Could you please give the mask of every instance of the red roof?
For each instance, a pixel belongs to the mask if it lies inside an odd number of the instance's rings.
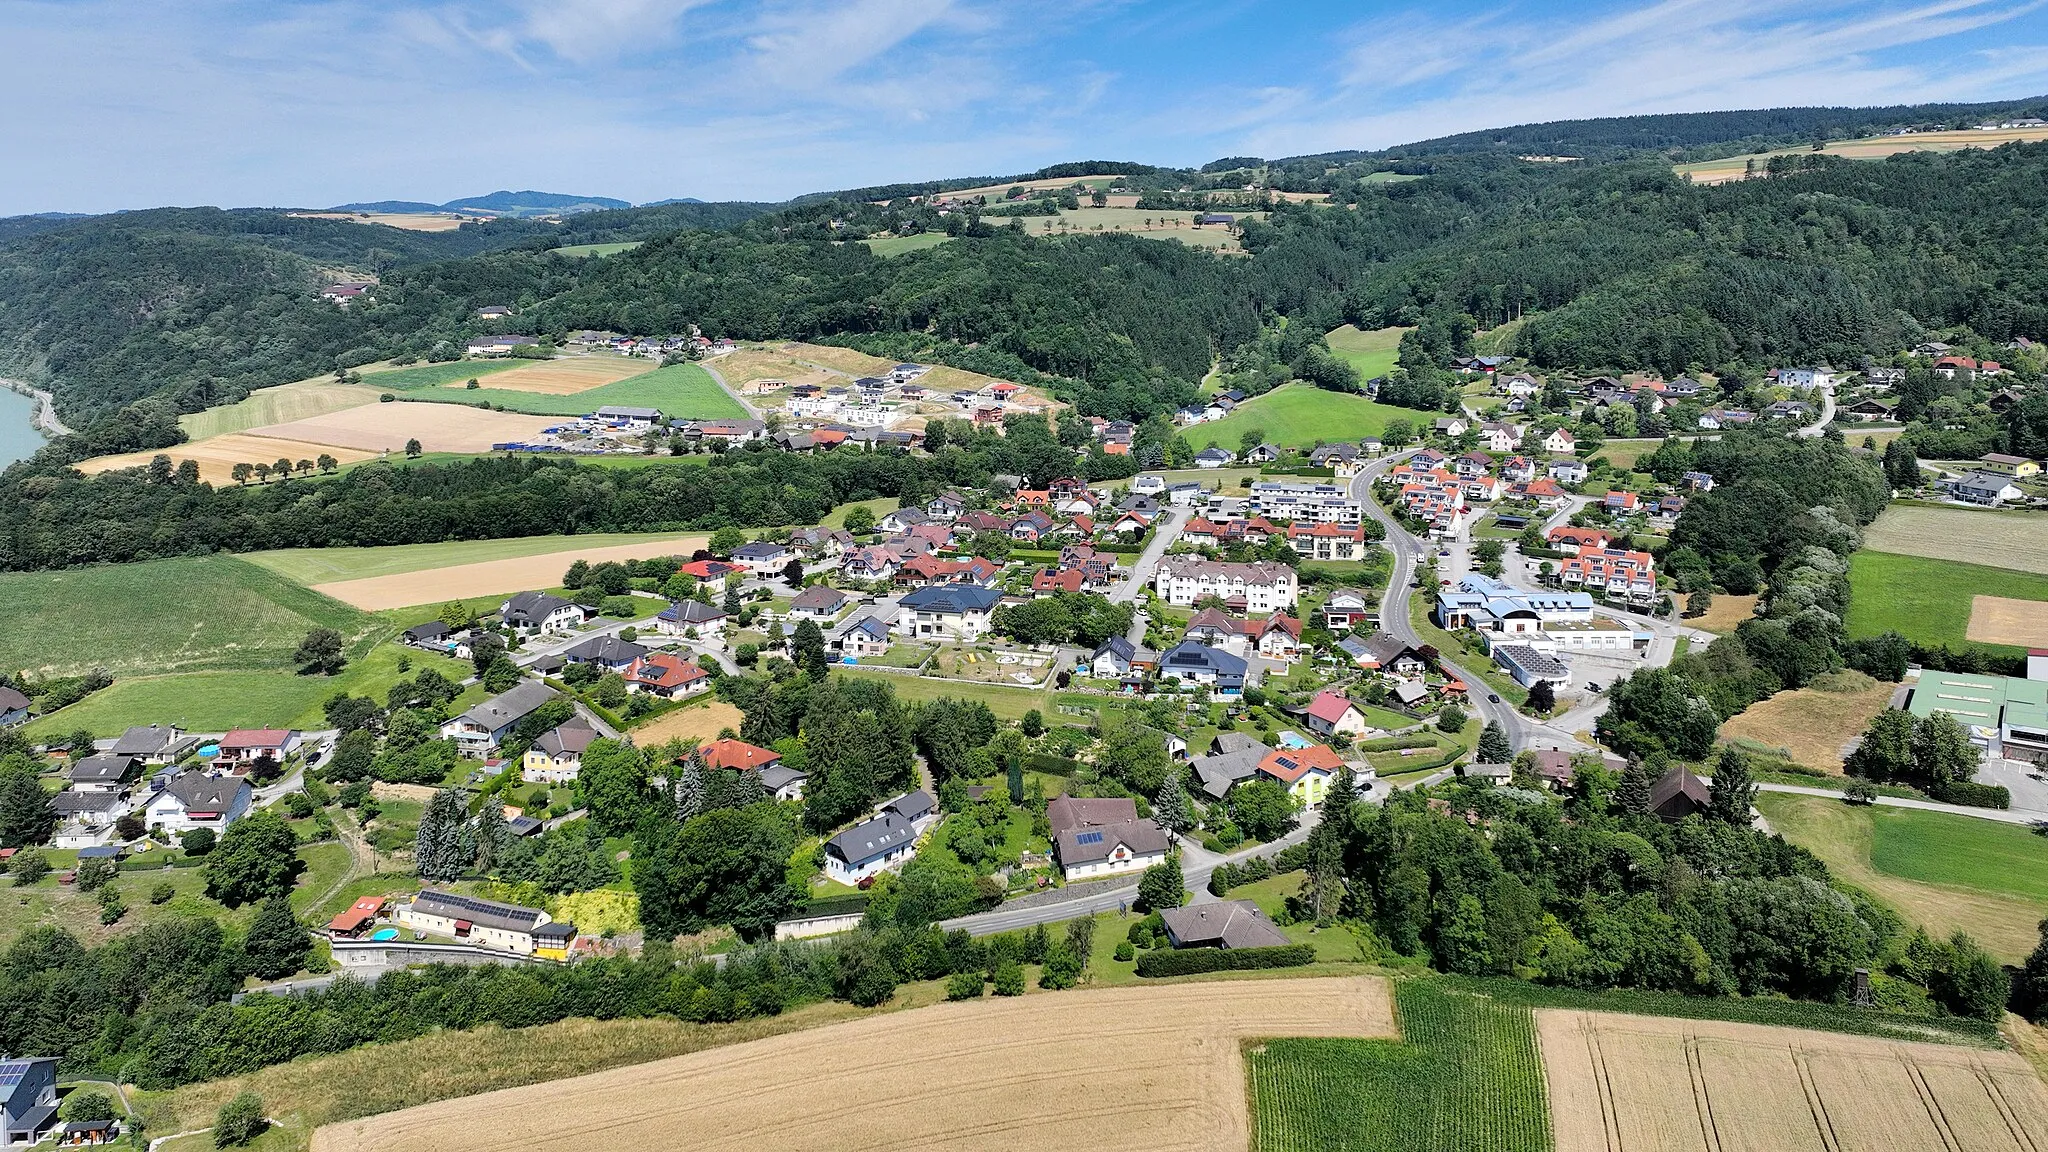
[[[1313,770],[1320,769],[1333,775],[1344,766],[1341,756],[1328,746],[1317,744],[1298,749],[1274,749],[1263,758],[1258,767],[1258,771],[1291,786]]]
[[[284,747],[289,742],[292,735],[291,731],[279,729],[241,729],[228,731],[219,743],[223,749],[276,749]]]
[[[678,688],[706,678],[708,674],[696,664],[669,653],[654,653],[637,659],[624,671],[623,678],[630,683],[638,683],[661,688]]]
[[[711,768],[753,769],[780,761],[779,753],[738,740],[729,738],[716,740],[703,749],[705,761]]]
[[[356,932],[381,914],[385,906],[386,900],[378,895],[358,898],[349,909],[333,917],[329,925],[329,930],[346,934]]]
[[[1078,568],[1069,568],[1064,570],[1056,571],[1049,569],[1041,570],[1033,576],[1032,587],[1033,592],[1062,592],[1077,593],[1081,591],[1084,583],[1084,572]]]
[[[739,570],[735,566],[718,560],[699,560],[681,565],[677,571],[700,580],[709,580],[718,579],[731,572]]]
[[[1306,710],[1306,715],[1333,725],[1355,706],[1347,697],[1337,692],[1326,690],[1318,693]]]

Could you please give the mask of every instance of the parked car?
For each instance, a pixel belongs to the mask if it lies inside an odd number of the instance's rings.
[[[1501,702],[1501,699],[1499,695],[1490,693],[1488,697],[1489,702],[1497,704]]]

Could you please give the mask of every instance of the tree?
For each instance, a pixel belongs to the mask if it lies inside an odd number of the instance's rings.
[[[716,924],[728,924],[747,941],[771,934],[776,921],[802,897],[787,879],[787,863],[796,843],[796,832],[774,805],[759,804],[740,809],[714,809],[696,816],[680,826],[657,817],[643,820],[634,835],[632,882],[640,900],[640,917],[648,940],[661,940]]]
[[[33,885],[48,875],[53,868],[39,847],[30,846],[19,849],[7,863],[7,870],[17,887]]]
[[[1022,968],[1016,959],[1005,956],[997,963],[991,973],[990,979],[994,995],[1001,997],[1010,997],[1023,995],[1025,991],[1025,980]]]
[[[2048,1023],[2048,919],[2044,919],[2038,924],[2039,942],[2024,962],[2014,979],[2009,1002],[2012,1011],[2035,1023]]]
[[[1752,782],[1747,757],[1732,745],[1722,748],[1716,761],[1714,774],[1711,782],[1708,815],[1715,819],[1744,827],[1751,825],[1751,808],[1758,790]]]
[[[301,970],[312,953],[312,939],[294,915],[288,901],[283,896],[273,895],[263,901],[244,941],[243,949],[249,972],[260,979],[275,980]]]
[[[1507,764],[1513,759],[1513,747],[1505,731],[1498,723],[1488,722],[1481,731],[1476,750],[1478,762],[1492,764]]]
[[[1042,713],[1036,708],[1027,711],[1022,718],[1020,724],[1020,729],[1026,737],[1035,738],[1043,734],[1046,730]]]
[[[1947,711],[1935,711],[1915,725],[1913,740],[1913,757],[1916,777],[1925,785],[1936,788],[1953,781],[1968,781],[1974,775],[1979,762],[1979,754],[1971,743],[1967,730]]]
[[[504,639],[496,633],[487,632],[470,640],[472,667],[474,672],[480,677],[498,659],[504,655],[507,649]]]
[[[421,455],[423,450],[420,441],[415,438],[411,438],[404,444],[404,453],[407,458],[416,458]]]
[[[746,543],[747,539],[744,531],[728,524],[714,532],[707,545],[710,551],[718,556],[729,557],[731,553]]]
[[[1550,681],[1539,679],[1529,690],[1527,706],[1532,713],[1547,713],[1555,707],[1554,689]]]
[[[213,1141],[216,1148],[245,1145],[268,1128],[262,1098],[254,1092],[244,1090],[221,1107],[217,1113],[213,1127]]]
[[[0,847],[21,848],[45,843],[54,832],[58,822],[54,804],[39,782],[34,768],[23,758],[10,757],[0,769]]]
[[[1709,589],[1699,586],[1689,593],[1685,604],[1684,615],[1689,618],[1696,618],[1704,615],[1711,609],[1712,595]]]
[[[231,478],[239,485],[246,485],[254,473],[254,466],[246,462],[238,462],[231,467]]]
[[[856,504],[849,509],[843,521],[844,530],[853,534],[863,534],[873,531],[876,525],[877,518],[873,510],[865,504]]]
[[[892,998],[898,982],[898,976],[885,948],[871,933],[861,932],[844,942],[838,950],[834,987],[838,996],[860,1007],[876,1007]]]
[[[1856,748],[1846,759],[1844,767],[1850,774],[1877,782],[1911,779],[1915,770],[1914,745],[1916,726],[1912,715],[1904,710],[1888,708],[1879,712],[1870,722]]]
[[[1654,778],[1646,760],[1638,758],[1631,758],[1624,769],[1615,799],[1625,811],[1644,816],[1650,812],[1652,801]]]
[[[1170,852],[1166,860],[1147,868],[1142,875],[1138,886],[1137,901],[1141,909],[1153,911],[1179,907],[1185,903],[1187,896],[1186,887],[1178,853]]]
[[[796,666],[805,673],[815,678],[826,676],[828,664],[823,633],[815,621],[806,618],[798,623],[792,636],[791,645]]]
[[[2013,992],[2011,979],[1997,961],[1990,956],[1967,934],[1958,929],[1947,943],[1943,960],[1930,981],[1929,993],[1955,1014],[1991,1022],[2001,1020]]]
[[[1042,989],[1053,990],[1069,989],[1075,986],[1083,969],[1083,963],[1068,944],[1063,941],[1053,945],[1049,950],[1041,970],[1039,985]]]
[[[79,891],[90,892],[99,890],[114,880],[118,874],[118,863],[111,857],[100,856],[80,860],[73,874],[73,884]]]
[[[1184,772],[1178,768],[1169,770],[1153,802],[1153,817],[1159,825],[1176,833],[1185,833],[1195,826],[1195,815],[1185,787]]]
[[[317,457],[316,466],[321,472],[327,474],[332,474],[338,470],[339,462],[332,454],[322,453]]]
[[[793,558],[782,567],[781,574],[784,582],[793,588],[801,588],[805,579],[805,568],[801,559]]]
[[[181,833],[178,838],[181,850],[187,857],[199,857],[207,855],[216,847],[218,836],[212,828],[194,828]]]
[[[505,807],[495,795],[487,794],[482,797],[481,806],[474,823],[475,866],[477,874],[488,877],[493,874],[511,836],[505,817]]]
[[[208,896],[232,908],[274,895],[287,896],[304,864],[296,854],[296,836],[277,813],[262,809],[232,823],[202,866]]]
[[[592,824],[606,836],[619,836],[631,833],[646,807],[650,785],[646,758],[640,750],[617,740],[599,738],[591,742],[582,755],[579,778]]]
[[[73,1091],[65,1098],[62,1109],[62,1116],[66,1121],[88,1123],[114,1119],[113,1103],[105,1093],[89,1088],[81,1088]]]
[[[317,674],[330,675],[340,671],[346,662],[343,652],[343,638],[337,629],[321,627],[307,631],[294,655],[293,659],[301,675]]]
[[[1113,723],[1104,734],[1103,746],[1097,758],[1097,770],[1103,778],[1115,781],[1131,791],[1147,795],[1155,794],[1164,784],[1171,761],[1157,732],[1134,720],[1126,718]]]
[[[1296,808],[1294,798],[1279,781],[1268,778],[1256,778],[1239,784],[1230,791],[1227,801],[1232,821],[1249,837],[1263,841],[1273,840],[1284,834],[1294,824]]]
[[[466,834],[468,814],[461,792],[443,788],[434,793],[422,813],[415,838],[415,868],[418,875],[426,880],[445,881],[457,879],[468,871],[473,861],[473,847]]]

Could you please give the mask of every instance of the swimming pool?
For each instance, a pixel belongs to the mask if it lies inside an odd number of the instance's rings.
[[[400,934],[396,928],[384,928],[373,932],[370,938],[373,941],[387,941],[396,939]]]

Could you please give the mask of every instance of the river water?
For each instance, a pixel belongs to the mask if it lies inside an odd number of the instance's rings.
[[[0,387],[0,468],[26,458],[44,446],[45,440],[32,423],[35,402],[34,398]]]

